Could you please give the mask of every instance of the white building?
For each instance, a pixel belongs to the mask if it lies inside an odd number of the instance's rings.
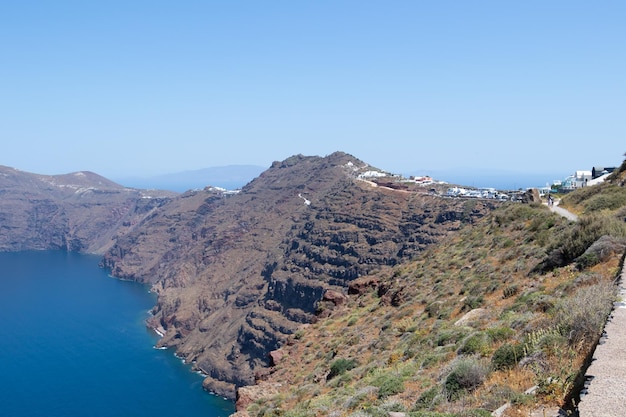
[[[590,171],[576,171],[575,175],[574,176],[574,184],[575,188],[580,188],[586,186],[588,182],[592,179],[592,172]]]

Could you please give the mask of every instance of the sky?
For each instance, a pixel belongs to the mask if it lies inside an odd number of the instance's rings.
[[[111,178],[154,175],[237,164],[268,166],[295,154],[323,156],[341,150],[377,167],[398,173],[410,173],[467,170],[562,173],[599,166],[619,166],[626,151],[626,1],[419,1],[323,1],[159,1],[23,1],[0,4],[0,164],[36,173],[55,174],[89,170]]]

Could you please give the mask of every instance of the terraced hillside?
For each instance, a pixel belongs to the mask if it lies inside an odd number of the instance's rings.
[[[489,416],[503,405],[510,404],[500,415],[522,416],[562,407],[573,412],[588,360],[615,299],[615,279],[623,263],[626,241],[626,162],[609,182],[565,195],[562,204],[580,215],[578,223],[568,221],[540,204],[506,204],[447,236],[409,262],[363,276],[349,283],[349,298],[326,317],[301,327],[279,351],[272,353],[275,363],[269,374],[261,376],[255,386],[239,389],[238,415],[265,416],[387,416],[391,411],[421,417]]]
[[[263,374],[270,363],[269,353],[281,346],[302,325],[341,301],[349,283],[362,276],[387,270],[408,261],[464,224],[475,222],[501,203],[490,201],[443,199],[422,188],[395,190],[358,178],[361,174],[375,169],[350,155],[335,153],[326,157],[296,156],[275,164],[235,195],[211,188],[186,193],[162,207],[129,234],[120,238],[105,256],[104,264],[115,276],[152,283],[158,295],[152,325],[164,334],[160,345],[175,347],[178,354],[207,376],[205,388],[234,398],[235,388],[253,383],[256,375]]]
[[[111,247],[117,237],[129,231],[147,215],[174,197],[175,193],[153,190],[149,191],[126,188],[91,172],[79,172],[62,175],[42,175],[24,172],[12,168],[0,166],[0,251],[36,250],[62,250],[95,253],[102,253]]]

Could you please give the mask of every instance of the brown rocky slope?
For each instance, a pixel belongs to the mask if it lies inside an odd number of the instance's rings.
[[[0,165],[0,251],[41,250],[63,250],[94,253],[103,253],[112,245],[117,236],[129,231],[146,216],[173,197],[176,193],[157,191],[143,191],[124,187],[91,172],[79,172],[63,175],[40,175],[21,171]]]
[[[118,238],[116,243],[105,255],[103,263],[115,276],[151,283],[159,296],[151,324],[165,333],[159,344],[175,348],[178,354],[208,376],[204,387],[233,399],[236,387],[251,384],[269,365],[269,353],[280,347],[301,324],[310,321],[325,308],[339,302],[349,283],[356,278],[400,264],[466,223],[481,217],[499,203],[488,201],[444,199],[418,190],[387,188],[359,178],[360,173],[374,169],[352,156],[338,152],[325,157],[295,156],[275,164],[235,195],[212,188],[188,192],[166,203],[129,233]],[[324,294],[335,294],[325,302],[320,302]]]

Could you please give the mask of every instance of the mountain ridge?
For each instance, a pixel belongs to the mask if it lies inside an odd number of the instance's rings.
[[[614,175],[620,177],[604,185],[580,190],[565,197],[562,204],[582,205],[587,216],[575,225],[553,217],[537,203],[539,196],[528,193],[524,204],[482,199],[444,198],[446,184],[419,185],[393,176],[341,151],[324,157],[296,155],[275,163],[236,193],[210,186],[180,194],[127,188],[88,172],[43,177],[0,166],[0,250],[55,249],[103,254],[102,264],[114,276],[150,284],[158,297],[148,324],[163,335],[158,345],[170,347],[195,370],[206,375],[204,388],[231,398],[251,392],[246,387],[258,381],[293,385],[292,393],[271,389],[263,382],[255,402],[237,405],[258,415],[282,413],[281,404],[300,410],[366,407],[375,414],[384,409],[388,397],[398,401],[394,408],[409,410],[416,397],[415,410],[456,410],[469,402],[483,411],[505,396],[487,390],[499,390],[499,382],[474,381],[468,389],[449,394],[455,367],[470,364],[484,374],[489,357],[524,344],[536,349],[541,396],[552,403],[570,393],[571,383],[578,364],[562,364],[545,346],[561,349],[577,362],[595,337],[592,329],[572,339],[587,311],[572,323],[565,302],[584,299],[589,289],[604,288],[604,299],[580,302],[576,305],[607,307],[612,268],[617,266],[626,234],[623,218],[625,165]],[[489,378],[529,376],[528,370],[495,370]],[[302,374],[281,359],[286,353],[299,363],[317,367]],[[349,360],[360,351],[375,361],[361,364]],[[555,319],[541,315],[555,307],[562,309]],[[437,362],[442,366],[436,380],[430,368]],[[507,392],[514,396],[521,387],[506,385]],[[484,387],[487,392],[470,397],[464,395]],[[495,311],[500,311],[495,328],[489,327]],[[562,374],[544,377],[542,369]],[[353,378],[369,386],[350,385]],[[365,394],[354,396],[354,389],[362,389]]]
[[[105,255],[103,264],[115,276],[151,283],[159,298],[151,324],[165,334],[159,345],[172,347],[197,370],[207,375],[205,388],[234,399],[235,387],[252,384],[255,374],[263,373],[269,364],[269,353],[279,347],[302,324],[312,320],[325,291],[346,289],[349,281],[381,268],[388,268],[404,261],[466,222],[471,222],[493,208],[498,202],[442,199],[419,187],[412,192],[387,188],[358,177],[369,171],[382,172],[348,154],[337,152],[325,157],[296,155],[283,161],[278,161],[233,196],[211,188],[188,192],[164,206],[140,227],[119,239]]]
[[[406,263],[350,282],[347,298],[329,315],[300,328],[278,351],[272,353],[273,367],[252,386],[238,389],[237,416],[311,416],[320,415],[477,417],[482,416],[577,415],[577,403],[584,404],[586,370],[612,308],[619,308],[616,284],[623,268],[626,243],[626,162],[603,184],[582,188],[562,197],[561,204],[579,215],[578,221],[571,221],[536,201],[529,204],[507,203],[443,239]]]
[[[117,234],[123,234],[129,230],[151,210],[173,197],[175,193],[164,191],[148,191],[126,188],[95,173],[84,171],[59,175],[43,175],[30,173],[0,165],[0,250],[4,251],[57,249],[102,254],[111,246]]]

